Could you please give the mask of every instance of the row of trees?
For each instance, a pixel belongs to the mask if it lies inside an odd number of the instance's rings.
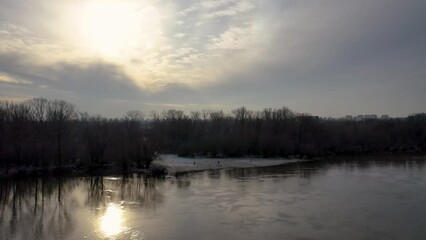
[[[262,111],[251,111],[242,107],[226,114],[222,111],[209,111],[193,112],[189,115],[185,115],[182,111],[172,110],[153,115],[152,132],[152,138],[159,143],[160,150],[164,152],[177,153],[183,156],[203,155],[214,156],[239,157],[248,155],[268,157],[287,157],[293,155],[310,157],[346,154],[360,154],[376,152],[401,152],[422,151],[426,150],[426,114],[418,114],[403,118],[381,119],[360,121],[333,119],[324,119],[304,114],[298,114],[284,107],[279,109],[266,108]]]
[[[106,164],[124,168],[135,167],[143,168],[149,166],[156,154],[155,144],[148,139],[142,120],[142,113],[135,111],[130,112],[124,117],[120,119],[107,119],[100,116],[91,116],[86,113],[78,113],[75,106],[65,101],[57,100],[50,101],[42,98],[36,98],[20,103],[0,102],[0,167],[5,168],[19,166],[28,166],[41,167],[70,165],[97,166]]]
[[[362,121],[327,119],[296,113],[286,108],[275,109],[267,108],[262,111],[251,111],[242,106],[228,114],[221,111],[197,111],[187,114],[179,110],[170,110],[160,113],[152,112],[150,119],[145,119],[141,111],[130,111],[121,119],[109,119],[99,116],[92,116],[86,113],[78,113],[75,106],[65,101],[36,98],[20,103],[0,102],[0,166],[4,168],[15,166],[37,166],[44,167],[54,165],[112,165],[124,168],[135,167],[143,168],[148,167],[158,152],[165,153],[176,153],[183,156],[239,157],[243,156],[284,157],[295,155],[311,157],[344,154],[359,154],[384,151],[401,152],[426,150],[426,114],[418,114],[403,118],[379,119]]]

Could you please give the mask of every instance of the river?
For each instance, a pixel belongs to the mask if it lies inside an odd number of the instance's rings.
[[[0,239],[168,239],[245,239],[298,239],[346,239],[426,239],[426,157],[402,157],[389,159],[383,158],[353,159],[345,161],[329,161],[294,163],[282,166],[255,168],[211,170],[161,178],[150,178],[142,175],[91,177],[0,179]]]

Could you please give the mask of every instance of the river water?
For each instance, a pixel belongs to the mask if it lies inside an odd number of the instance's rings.
[[[405,157],[392,159],[374,158],[334,162],[316,162],[294,163],[287,166],[206,171],[162,178],[150,178],[136,175],[126,176],[63,178],[29,178],[17,180],[0,179],[0,239],[198,239],[245,239],[346,239],[426,239],[426,158]]]

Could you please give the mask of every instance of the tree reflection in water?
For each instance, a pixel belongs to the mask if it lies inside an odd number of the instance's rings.
[[[134,207],[154,208],[164,201],[164,196],[159,190],[165,179],[142,176],[124,176],[122,177],[100,177],[78,178],[42,178],[10,179],[2,180],[0,187],[0,239],[63,239],[75,232],[75,225],[79,223],[81,215],[93,218],[93,227],[86,226],[88,231],[98,228],[98,236],[108,237],[118,234],[124,230],[129,230],[124,226],[126,215],[125,208]],[[76,214],[77,209],[84,209],[87,213]]]
[[[14,180],[6,180],[0,184],[0,203],[1,207],[0,220],[1,218],[0,226],[4,231],[0,237],[3,239],[13,238],[22,239],[42,239],[48,229],[50,235],[54,238],[59,238],[73,231],[73,223],[74,219],[69,210],[72,202],[64,199],[64,195],[77,185],[73,182],[67,182],[59,178],[54,179],[36,179]]]
[[[212,238],[254,239],[263,239],[265,231],[273,235],[272,239],[314,239],[319,235],[323,239],[338,239],[343,236],[353,239],[361,239],[370,234],[385,239],[390,233],[400,236],[414,234],[411,239],[419,239],[425,235],[420,226],[424,226],[424,188],[426,181],[424,158],[372,158],[363,157],[331,161],[318,161],[271,167],[239,169],[228,169],[181,174],[167,179],[133,175],[114,177],[0,179],[0,239],[146,239],[190,239],[207,234]],[[387,228],[395,223],[402,228]],[[377,218],[367,218],[372,212],[376,214]],[[373,231],[372,225],[381,232]]]

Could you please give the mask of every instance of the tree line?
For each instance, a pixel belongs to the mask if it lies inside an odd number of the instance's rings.
[[[41,98],[35,98],[21,103],[0,102],[0,167],[5,168],[20,166],[45,167],[56,166],[104,166],[109,165],[126,169],[133,167],[144,168],[149,167],[156,154],[156,149],[153,142],[148,139],[143,122],[143,114],[137,110],[129,112],[121,119],[108,119],[98,115],[94,116],[84,113],[79,113],[74,105],[62,100],[49,100]]]
[[[175,110],[169,110],[162,113],[153,115],[152,130],[152,137],[158,144],[160,151],[164,152],[177,153],[182,156],[192,156],[201,155],[215,157],[234,157],[251,156],[274,157],[287,157],[292,156],[309,158],[336,155],[348,155],[384,152],[424,152],[426,148],[426,113],[415,114],[405,118],[373,119],[360,121],[328,118],[328,119],[321,118],[307,114],[296,113],[285,107],[277,109],[267,108],[261,111],[252,111],[242,106],[228,114],[221,111],[196,111],[186,115],[183,111]]]
[[[171,153],[183,156],[232,157],[254,156],[271,157],[285,157],[294,156],[311,158],[321,156],[362,154],[380,152],[418,152],[426,150],[426,113],[415,114],[405,118],[375,119],[359,121],[354,120],[326,119],[294,112],[285,107],[276,109],[268,108],[261,111],[252,111],[242,107],[230,112],[204,110],[187,113],[174,109],[161,112],[152,112],[147,119],[141,111],[131,111],[121,118],[108,119],[98,115],[93,116],[86,113],[79,113],[73,104],[60,100],[48,100],[41,98],[36,98],[20,103],[0,102],[0,167],[4,168],[18,166],[35,166],[40,167],[72,165],[76,166],[111,165],[126,169],[132,167],[144,168],[149,166],[158,153]]]

